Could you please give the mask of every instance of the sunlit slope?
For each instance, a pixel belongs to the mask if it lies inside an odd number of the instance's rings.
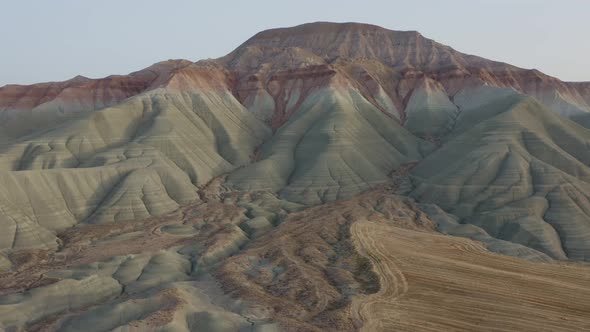
[[[0,238],[0,248],[56,246],[54,232],[82,221],[94,223],[114,222],[163,214],[198,198],[195,185],[201,185],[218,175],[229,172],[239,166],[248,163],[255,148],[269,134],[269,130],[249,113],[228,92],[206,91],[184,92],[167,89],[158,89],[127,100],[119,105],[98,111],[49,131],[20,141],[6,148],[0,158],[0,207],[0,224],[5,231]]]
[[[456,125],[456,133],[449,136],[446,144],[423,160],[412,172],[413,181],[417,186],[412,195],[424,203],[434,203],[458,217],[460,223],[477,225],[491,236],[527,246],[558,259],[590,260],[590,154],[590,131],[548,110],[533,99],[510,97],[503,98],[472,113],[463,113]]]
[[[281,196],[288,200],[310,204],[315,204],[350,197],[388,179],[388,174],[402,164],[421,159],[424,154],[432,148],[430,144],[417,138],[367,101],[355,90],[349,87],[345,88],[326,87],[315,91],[305,100],[286,124],[279,128],[273,137],[260,148],[258,162],[232,173],[229,178],[229,182],[239,189],[248,190],[264,189],[280,192]]]

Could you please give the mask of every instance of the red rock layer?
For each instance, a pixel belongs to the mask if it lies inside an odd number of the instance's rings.
[[[101,79],[90,79],[79,77],[63,82],[37,84],[28,86],[10,85],[0,88],[0,111],[30,110],[53,100],[57,106],[67,109],[70,103],[74,109],[92,110],[115,104],[126,98],[151,89],[161,87],[184,91],[199,89],[229,90],[243,103],[263,90],[273,98],[275,110],[268,123],[275,129],[284,124],[309,93],[315,89],[329,85],[355,87],[367,100],[386,113],[396,112],[402,123],[405,115],[403,111],[413,91],[427,79],[438,81],[450,97],[465,87],[487,85],[511,88],[538,98],[550,100],[557,95],[590,112],[590,83],[566,83],[535,70],[528,70],[462,53],[424,37],[414,31],[393,31],[367,24],[347,23],[342,24],[321,22],[260,32],[223,58],[192,63],[186,60],[173,60],[165,61],[126,76],[111,76]],[[382,90],[391,101],[396,110],[386,110],[375,98]]]

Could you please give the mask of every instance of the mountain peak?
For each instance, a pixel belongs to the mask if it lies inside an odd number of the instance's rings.
[[[319,21],[319,22],[306,23],[291,27],[276,28],[262,31],[258,33],[250,39],[273,38],[283,34],[311,36],[309,35],[326,34],[357,33],[376,33],[399,34],[413,35],[422,36],[418,31],[399,31],[387,29],[376,25],[363,23],[353,22],[338,23],[334,22]]]
[[[236,51],[253,47],[280,49],[301,48],[323,58],[328,62],[334,62],[340,59],[345,60],[378,60],[389,66],[397,67],[416,68],[422,70],[431,68],[454,67],[466,62],[462,54],[447,46],[438,43],[423,36],[418,31],[395,31],[374,25],[359,23],[348,23],[316,22],[291,27],[266,30],[255,35],[239,47]]]

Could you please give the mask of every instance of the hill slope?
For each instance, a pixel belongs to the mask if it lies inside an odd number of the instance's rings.
[[[460,223],[477,225],[494,237],[528,246],[558,259],[589,260],[590,224],[587,213],[590,173],[590,131],[552,113],[534,100],[522,99],[499,113],[475,123],[471,118],[469,126],[462,126],[460,117],[457,127],[471,128],[454,137],[418,165],[411,174],[417,186],[412,195],[424,203],[434,203],[458,217]]]
[[[68,81],[0,87],[0,329],[40,331],[114,330],[221,331],[446,329],[469,330],[579,330],[587,328],[587,264],[590,258],[590,129],[590,84],[564,82],[539,72],[464,54],[414,32],[397,32],[366,24],[321,22],[260,32],[223,58],[198,61],[168,60],[128,75],[94,79],[78,77]]]

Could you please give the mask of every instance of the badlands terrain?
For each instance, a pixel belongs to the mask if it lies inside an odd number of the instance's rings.
[[[68,81],[0,87],[0,331],[590,331],[590,83],[567,83],[539,72],[464,54],[412,31],[393,31],[367,24],[322,22],[259,32],[223,58],[196,61],[167,60],[128,75],[91,79],[79,76]]]

